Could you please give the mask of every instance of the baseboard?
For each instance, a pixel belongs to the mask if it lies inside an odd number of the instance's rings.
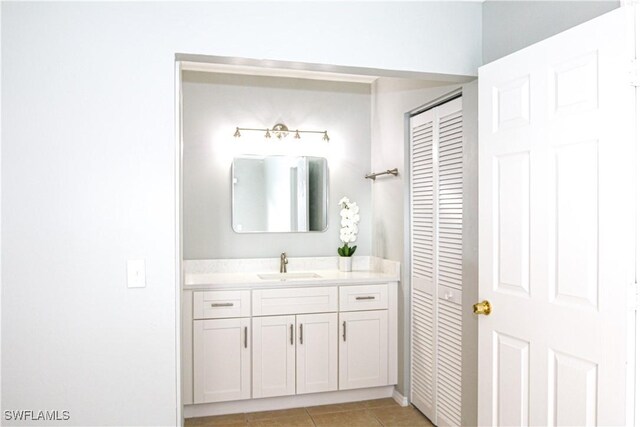
[[[188,418],[230,414],[236,413],[275,410],[321,405],[353,402],[391,397],[402,405],[396,396],[393,385],[371,388],[339,391],[298,395],[224,402],[202,404],[184,405],[184,417]],[[407,406],[406,399],[398,393],[399,398],[406,403],[402,406]]]
[[[409,405],[408,398],[402,395],[398,390],[394,388],[393,392],[392,397],[400,406],[405,407]]]

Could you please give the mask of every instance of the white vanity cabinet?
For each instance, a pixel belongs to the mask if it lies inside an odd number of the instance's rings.
[[[276,285],[272,288],[248,284],[245,289],[200,289],[191,291],[193,304],[189,308],[190,330],[185,330],[187,349],[183,352],[186,362],[185,396],[187,405],[209,403],[210,407],[194,409],[200,415],[242,410],[262,410],[293,405],[301,398],[312,403],[312,393],[323,393],[322,402],[335,403],[352,400],[351,390],[358,389],[362,400],[390,396],[397,379],[397,281],[370,283],[342,283],[338,280],[328,284]]]

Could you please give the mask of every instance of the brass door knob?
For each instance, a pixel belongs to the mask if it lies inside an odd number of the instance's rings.
[[[491,306],[490,302],[486,300],[482,301],[473,305],[473,313],[477,315],[488,315],[490,314],[492,309]]]

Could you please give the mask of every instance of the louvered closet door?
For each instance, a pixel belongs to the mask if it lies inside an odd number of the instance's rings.
[[[462,188],[463,181],[462,144],[462,103],[460,97],[447,103],[413,117],[411,121],[411,190],[412,310],[411,400],[413,404],[439,426],[461,425],[462,321],[461,303],[462,295]]]
[[[411,228],[412,232],[411,247],[412,329],[411,352],[411,402],[431,419],[435,421],[435,332],[434,323],[435,305],[434,258],[435,249],[434,238],[435,234],[434,201],[434,160],[433,151],[435,110],[430,110],[411,118]]]
[[[437,189],[437,251],[437,261],[436,265],[438,294],[437,313],[437,402],[436,421],[439,426],[454,425],[458,426],[462,424],[461,416],[462,370],[462,310],[461,306],[462,280],[462,223],[463,205],[462,182],[463,176],[462,147],[462,106],[461,97],[437,108],[437,111]]]

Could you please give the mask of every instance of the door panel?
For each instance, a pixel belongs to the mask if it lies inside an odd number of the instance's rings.
[[[562,145],[552,149],[553,163],[550,204],[551,268],[554,273],[551,278],[551,302],[558,304],[572,304],[589,309],[597,309],[598,287],[598,237],[599,233],[598,216],[599,195],[598,178],[599,165],[598,141],[592,140],[566,145]]]
[[[494,399],[495,403],[493,418],[498,420],[497,424],[506,426],[527,425],[529,417],[529,343],[519,339],[504,334],[494,333],[493,338],[493,351],[496,356],[496,367],[493,378]]]
[[[549,425],[558,426],[578,425],[595,426],[597,421],[597,407],[596,403],[597,395],[597,364],[568,355],[553,351],[549,352],[549,364],[551,371],[549,390]]]
[[[493,124],[493,132],[503,131],[510,128],[515,128],[529,124],[530,118],[530,81],[529,76],[512,79],[505,79],[504,83],[495,85],[492,92]]]
[[[337,390],[338,380],[338,330],[337,313],[298,315],[296,332],[298,330],[297,347],[297,394],[332,391]]]
[[[236,319],[206,320],[197,320],[193,322],[194,368],[194,403],[220,402],[225,401],[247,399],[251,397],[250,378],[251,367],[250,362],[250,319],[246,318]]]
[[[388,381],[388,314],[386,310],[376,311],[348,312],[340,313],[340,323],[342,335],[339,342],[339,390],[386,385]]]
[[[626,423],[626,288],[634,280],[634,201],[633,90],[627,73],[632,53],[632,8],[621,8],[480,68],[479,74],[479,299],[491,301],[493,312],[479,319],[479,424],[484,425],[620,425]]]
[[[256,317],[252,318],[253,328],[253,398],[291,395],[295,393],[295,316],[275,316],[273,317]]]
[[[496,157],[496,163],[495,167],[497,174],[495,180],[497,199],[497,229],[496,248],[498,253],[495,257],[497,272],[494,289],[498,291],[526,297],[529,297],[529,283],[530,213],[530,189],[529,153],[517,152]]]

